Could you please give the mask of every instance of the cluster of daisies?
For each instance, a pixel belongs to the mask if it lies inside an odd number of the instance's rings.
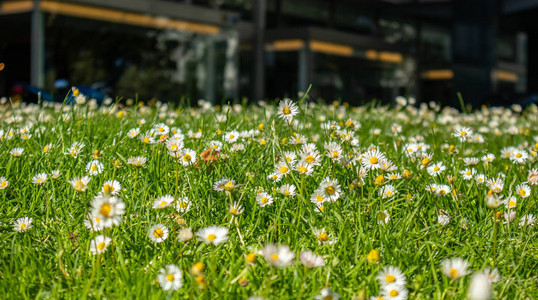
[[[261,102],[249,109],[238,105],[218,107],[202,100],[195,109],[175,110],[160,101],[153,107],[139,105],[123,107],[112,103],[100,106],[78,95],[75,107],[46,104],[38,108],[31,106],[2,106],[3,126],[0,130],[4,160],[9,167],[0,178],[0,191],[13,198],[11,191],[25,185],[33,186],[39,193],[65,185],[76,195],[89,195],[88,204],[84,203],[84,225],[91,237],[86,251],[94,255],[107,255],[107,249],[122,237],[112,236],[127,222],[135,222],[144,209],[147,216],[144,231],[145,240],[155,247],[170,247],[181,242],[185,247],[198,244],[216,251],[238,246],[243,250],[246,271],[260,266],[285,270],[299,267],[325,270],[336,258],[329,250],[332,244],[345,249],[331,223],[338,222],[330,211],[337,211],[340,204],[366,203],[355,212],[371,226],[386,228],[404,219],[409,212],[394,205],[419,201],[433,212],[439,230],[471,227],[478,214],[476,207],[486,207],[487,218],[479,221],[494,224],[496,239],[498,225],[531,233],[536,223],[535,209],[538,180],[537,160],[538,144],[536,106],[528,109],[523,119],[521,107],[514,106],[510,109],[488,108],[466,114],[431,103],[415,106],[411,100],[399,96],[394,107],[354,108],[338,103],[322,105],[284,99],[276,106]],[[251,228],[240,228],[238,219],[273,218],[284,206],[298,215],[304,208],[313,218],[296,217],[288,230],[299,230],[299,225],[307,225],[306,239],[319,248],[282,243],[268,238],[270,229],[257,238],[243,236]],[[377,286],[370,299],[407,299],[415,292],[406,281],[417,273],[394,266],[381,266],[378,252],[374,248],[364,259],[375,267]],[[163,291],[174,291],[183,289],[185,274],[191,274],[200,289],[206,289],[208,277],[201,261],[189,267],[173,261],[164,261],[154,276]],[[97,150],[89,134],[79,136],[74,128],[90,118],[102,117],[123,124],[118,133],[103,137],[111,143]],[[493,284],[500,280],[499,270],[493,266],[471,274],[467,289],[468,299],[489,299],[493,293]],[[457,280],[470,274],[470,261],[457,257],[442,261],[437,271],[451,280]],[[42,216],[21,206],[11,224],[16,232],[23,233],[41,225]],[[134,178],[148,177],[151,172],[156,185],[165,183],[173,187],[170,191],[160,185],[158,191],[151,191],[149,200],[135,198]],[[57,157],[25,181],[16,177],[16,168],[27,159],[42,158],[44,162],[55,153]],[[338,299],[340,291],[328,284],[316,294],[316,299]],[[206,191],[217,204],[206,199],[198,199],[184,190],[182,186]],[[199,211],[214,210],[216,216],[226,215],[226,223],[217,217],[208,221]],[[493,147],[487,143],[508,135],[510,144]],[[239,284],[246,287],[248,280],[238,275]],[[225,213],[214,208],[223,203],[226,207]],[[234,173],[246,164],[246,174]],[[68,143],[64,132],[73,133]],[[265,224],[268,229],[278,225]]]

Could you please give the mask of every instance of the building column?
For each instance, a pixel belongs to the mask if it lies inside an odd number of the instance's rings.
[[[45,37],[44,20],[43,13],[40,8],[40,0],[34,0],[34,6],[32,14],[31,27],[31,60],[30,81],[31,85],[35,86],[39,88],[44,88],[45,58]]]
[[[266,0],[254,0],[253,10],[254,30],[254,81],[253,100],[257,101],[264,98],[265,94],[265,78],[264,74],[265,68],[265,48],[266,6]]]
[[[215,47],[215,40],[211,35],[206,38],[206,79],[205,94],[204,96],[206,100],[214,104],[216,103],[215,94],[216,77],[215,74],[216,70]]]

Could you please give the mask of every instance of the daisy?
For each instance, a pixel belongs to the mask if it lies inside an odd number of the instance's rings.
[[[379,191],[379,195],[384,199],[388,198],[392,198],[397,192],[394,187],[395,186],[389,185],[384,185]]]
[[[185,148],[181,150],[179,154],[181,158],[180,160],[183,166],[187,166],[195,164],[197,160],[196,153],[194,150]]]
[[[154,125],[153,129],[155,132],[155,134],[160,136],[164,135],[168,135],[169,131],[170,131],[169,127],[165,124],[163,123],[159,123],[155,125]]]
[[[214,151],[220,151],[222,150],[222,146],[223,144],[219,141],[211,141],[209,144],[209,148],[213,150]]]
[[[90,243],[90,251],[95,255],[100,254],[105,252],[112,239],[103,235],[99,235],[94,238]]]
[[[185,213],[189,212],[192,206],[192,202],[186,197],[180,197],[176,202],[175,207],[178,213]]]
[[[531,194],[531,190],[530,186],[529,186],[525,184],[519,184],[515,189],[516,192],[520,197],[525,198],[529,197]]]
[[[155,139],[150,132],[148,132],[141,136],[140,135],[140,139],[143,143],[147,144],[151,144],[155,143]]]
[[[485,175],[483,174],[476,174],[474,178],[477,183],[479,184],[483,184],[485,183],[487,179]]]
[[[327,176],[320,184],[321,185],[317,189],[322,192],[323,196],[327,201],[334,202],[338,200],[341,197],[342,193],[341,187],[337,179],[331,179]]]
[[[99,231],[106,227],[104,227],[100,217],[96,215],[88,214],[86,220],[85,218],[84,223],[85,227],[93,231]]]
[[[467,138],[471,138],[473,134],[473,132],[470,128],[466,127],[460,127],[453,132],[453,136],[459,139],[461,143],[462,142],[465,142]]]
[[[474,157],[463,158],[464,163],[468,166],[473,166],[477,164],[478,164],[479,160],[478,158]]]
[[[310,165],[316,166],[321,165],[321,156],[318,151],[314,149],[310,150],[303,149],[303,150],[298,153],[298,155],[300,159],[300,161]]]
[[[442,165],[444,164],[440,162],[432,165],[427,168],[427,172],[431,175],[429,176],[436,176],[442,173],[446,168],[446,166]]]
[[[237,141],[240,136],[240,133],[237,131],[233,130],[233,131],[226,132],[223,137],[223,140],[228,143],[233,143]]]
[[[536,221],[536,217],[532,214],[528,214],[521,217],[519,224],[519,226],[523,227],[527,226],[531,226],[534,225],[535,221]]]
[[[22,156],[23,152],[24,152],[24,148],[13,148],[10,152],[10,154],[14,156],[14,157],[18,157]]]
[[[117,225],[121,224],[121,217],[125,212],[125,205],[121,198],[115,196],[111,196],[102,194],[98,194],[93,200],[91,204],[92,210],[92,214],[100,218],[104,228],[108,228]]]
[[[185,242],[189,241],[193,238],[193,234],[191,228],[189,227],[185,228],[183,228],[179,230],[178,236],[177,236],[180,241]]]
[[[468,270],[469,262],[461,258],[455,258],[451,259],[446,259],[441,263],[442,273],[446,276],[453,280],[455,280],[468,274],[470,271]]]
[[[282,154],[283,160],[287,162],[288,164],[293,165],[294,165],[297,159],[297,154],[291,151],[287,151]]]
[[[501,178],[499,177],[495,179],[487,179],[486,182],[486,186],[494,193],[501,193],[504,187],[504,180]]]
[[[514,149],[509,157],[511,161],[516,163],[521,164],[525,162],[528,158],[529,157],[528,153],[524,150],[520,149]]]
[[[300,260],[303,265],[310,269],[325,266],[326,263],[322,256],[317,255],[311,251],[307,250],[300,253]]]
[[[292,264],[292,262],[295,257],[295,252],[290,251],[289,247],[285,245],[277,246],[273,244],[268,244],[263,248],[262,253],[265,258],[269,264],[278,268],[282,268]]]
[[[155,209],[160,209],[168,207],[172,203],[175,201],[174,197],[170,195],[166,195],[159,197],[156,199],[155,199],[153,207]]]
[[[387,224],[390,220],[390,216],[386,209],[378,214],[378,220],[379,224]]]
[[[48,144],[43,147],[43,153],[49,153],[53,146],[51,143]]]
[[[202,241],[208,244],[212,244],[216,246],[228,240],[228,229],[223,226],[211,226],[200,229],[196,233],[196,237],[197,235],[198,240]]]
[[[74,142],[72,146],[69,148],[68,148],[66,153],[65,154],[69,155],[75,158],[80,154],[85,146],[85,143],[81,142]]]
[[[448,214],[449,213],[443,212],[445,211],[440,211],[437,218],[438,222],[439,223],[443,226],[445,226],[450,223],[450,218]]]
[[[307,176],[311,176],[313,173],[314,169],[313,165],[302,161],[300,161],[295,165],[295,169],[299,174]]]
[[[9,181],[4,177],[0,177],[0,190],[7,188],[9,185]]]
[[[489,281],[493,283],[500,281],[501,277],[500,278],[499,272],[497,268],[494,268],[486,267],[483,271],[484,274],[488,276]]]
[[[168,151],[175,153],[182,150],[184,146],[183,139],[179,138],[177,138],[171,139],[173,138],[169,139],[165,142],[166,149],[167,147]]]
[[[474,176],[476,174],[476,170],[473,168],[466,168],[465,170],[461,170],[460,173],[463,177],[464,180],[471,180]]]
[[[284,161],[280,161],[275,167],[275,173],[279,174],[281,176],[285,176],[290,173],[291,170],[289,169],[292,167],[289,163]]]
[[[241,206],[239,202],[235,202],[230,205],[230,210],[229,208],[228,212],[235,216],[239,216],[240,215],[244,212],[244,208]]]
[[[332,244],[336,242],[336,239],[332,239],[329,234],[325,231],[325,228],[320,228],[322,229],[313,229],[313,233],[317,240],[319,244]]]
[[[372,150],[369,150],[363,154],[363,158],[362,158],[361,162],[364,168],[368,170],[373,169],[379,169],[385,159],[385,155],[383,153],[376,149]]]
[[[486,300],[491,299],[492,284],[487,275],[483,272],[477,272],[471,276],[469,287],[467,293],[467,300]]]
[[[481,157],[481,160],[485,163],[489,164],[490,163],[495,159],[495,155],[490,153],[487,154]]]
[[[335,142],[329,142],[331,143],[326,143],[324,147],[325,148],[327,157],[334,161],[338,161],[341,157],[343,153],[343,149],[342,149],[341,145]]]
[[[449,195],[452,190],[449,185],[437,185],[435,190],[435,194],[438,196],[444,196]]]
[[[47,180],[47,174],[45,173],[40,173],[36,175],[32,178],[32,183],[37,184],[42,184],[46,182]]]
[[[383,293],[383,299],[404,300],[408,298],[408,290],[403,285],[399,285],[394,283],[392,284],[384,285],[382,295]]]
[[[140,129],[138,128],[134,128],[130,129],[127,133],[127,136],[132,139],[133,138],[137,137],[140,133]]]
[[[83,192],[88,189],[88,183],[89,183],[91,179],[89,176],[86,176],[82,177],[75,177],[70,180],[69,181],[69,182],[76,191]]]
[[[148,233],[149,238],[153,241],[153,242],[158,243],[164,242],[167,238],[169,234],[169,230],[168,229],[165,225],[161,224],[156,224],[149,228]]]
[[[295,116],[299,113],[299,109],[297,105],[290,99],[287,98],[280,101],[277,110],[277,115],[282,119],[288,122],[292,121]]]
[[[316,295],[314,299],[317,300],[339,300],[340,298],[339,294],[333,291],[328,287],[324,287],[320,292],[320,295]]]
[[[23,218],[18,218],[14,223],[14,230],[18,232],[24,232],[28,230],[33,227],[32,226],[33,218],[25,217],[21,217]]]
[[[117,195],[121,190],[121,185],[118,181],[114,180],[108,180],[104,182],[101,192],[104,194],[109,195]]]
[[[54,179],[56,179],[60,177],[60,171],[58,170],[52,170],[51,173],[51,177]]]
[[[285,184],[279,188],[280,193],[284,195],[292,197],[295,195],[295,191],[296,189],[295,185]]]
[[[169,290],[175,291],[182,287],[183,283],[182,282],[183,273],[177,266],[173,264],[169,264],[160,270],[157,279],[162,289],[166,291]]]
[[[406,275],[397,267],[391,266],[387,266],[389,267],[385,267],[380,271],[376,277],[378,282],[382,287],[387,285],[394,284],[400,286],[405,286],[406,282]]]
[[[485,197],[485,202],[487,207],[490,208],[495,209],[497,208],[506,202],[502,197],[502,196],[494,194],[487,194]]]
[[[140,167],[144,166],[147,161],[147,158],[143,156],[139,156],[135,157],[129,157],[127,161],[127,163],[136,167]]]
[[[531,185],[538,185],[538,169],[530,169],[528,172],[527,182]]]
[[[256,199],[257,203],[262,207],[264,207],[272,204],[273,203],[273,199],[268,193],[264,192],[257,194]]]
[[[275,183],[280,181],[283,177],[282,175],[275,172],[270,174],[266,177],[269,179],[273,180],[274,183],[275,181]]]
[[[86,165],[86,169],[89,173],[92,176],[100,174],[103,171],[104,167],[102,163],[97,160],[92,160]]]

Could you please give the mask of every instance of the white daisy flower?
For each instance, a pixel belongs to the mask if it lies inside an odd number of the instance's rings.
[[[169,264],[160,270],[157,279],[162,289],[166,291],[170,290],[175,291],[182,287],[183,283],[182,282],[183,273],[177,266],[173,264]]]
[[[204,242],[208,244],[212,244],[216,246],[228,240],[228,230],[226,227],[222,226],[211,226],[200,229],[196,233],[196,235],[199,240]]]

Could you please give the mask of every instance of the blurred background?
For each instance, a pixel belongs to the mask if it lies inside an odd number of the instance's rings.
[[[375,99],[381,102],[392,101],[398,95],[415,98],[419,101],[437,101],[444,105],[460,106],[455,93],[461,92],[465,101],[476,108],[483,104],[496,105],[525,104],[536,102],[538,87],[538,0],[215,0],[0,0],[0,96],[24,97],[31,101],[39,91],[45,100],[61,101],[71,86],[78,86],[81,91],[101,101],[105,96],[170,101],[205,99],[217,103],[247,97],[253,100],[288,96],[294,98],[312,84],[311,96],[329,101],[338,100],[358,104]]]

